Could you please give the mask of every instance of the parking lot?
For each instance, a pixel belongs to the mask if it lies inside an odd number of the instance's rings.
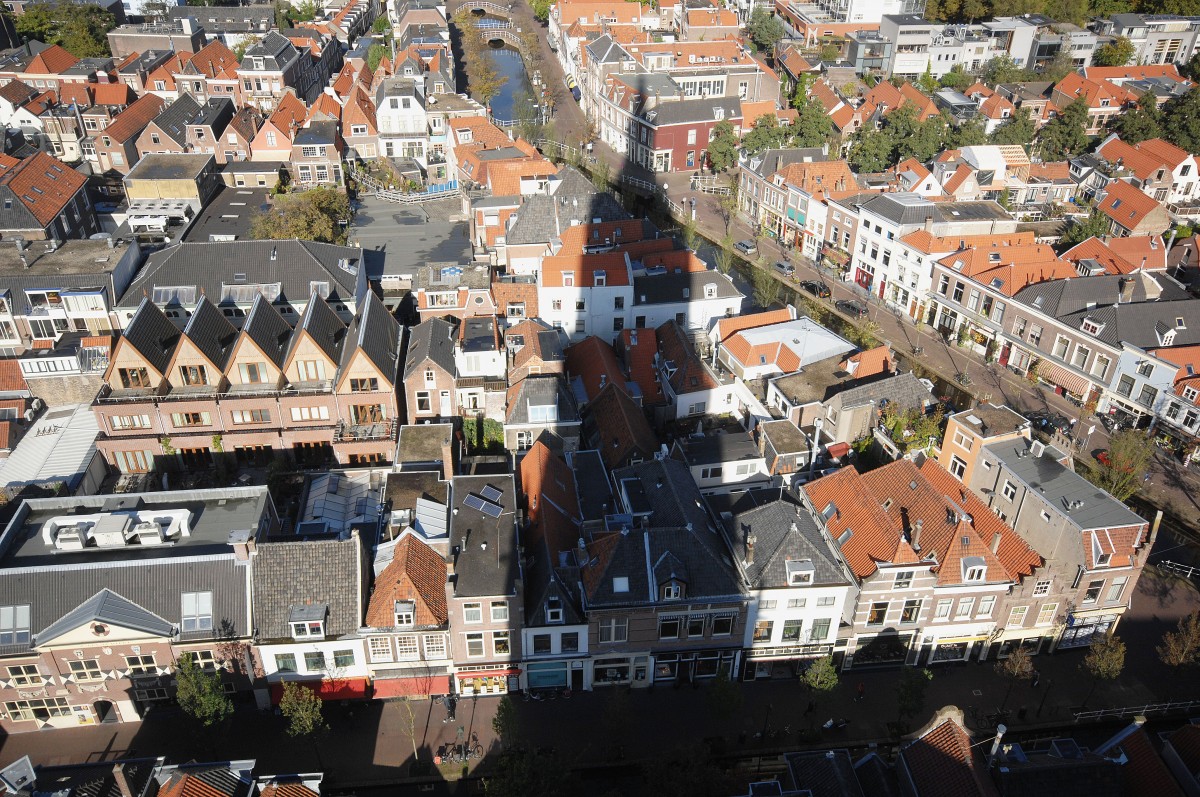
[[[456,198],[437,200],[418,205],[403,205],[372,197],[363,197],[358,204],[349,237],[350,244],[385,252],[389,272],[408,265],[418,266],[426,263],[465,262],[472,256],[468,229],[460,200]]]

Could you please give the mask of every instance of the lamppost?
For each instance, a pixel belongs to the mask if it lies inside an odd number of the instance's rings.
[[[1036,712],[1036,716],[1040,717],[1045,703],[1054,682],[1052,678],[1048,678],[1044,692]]]

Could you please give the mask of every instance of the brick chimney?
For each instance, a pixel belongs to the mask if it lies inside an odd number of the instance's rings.
[[[1002,534],[998,531],[994,533],[991,544],[991,550],[993,554],[997,554],[1002,540]]]
[[[755,534],[751,533],[747,535],[745,549],[746,547],[745,563],[748,565],[754,563],[754,550],[757,539]]]
[[[113,765],[112,772],[114,782],[122,797],[138,797],[134,793],[129,783],[124,770],[124,763],[118,762]]]

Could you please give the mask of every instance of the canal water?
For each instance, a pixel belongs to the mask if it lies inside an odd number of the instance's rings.
[[[508,78],[491,102],[491,112],[496,119],[502,121],[516,121],[523,113],[528,117],[537,110],[533,106],[533,95],[530,82],[520,55],[516,50],[507,46],[499,47],[489,46],[486,52],[493,67],[499,75]]]

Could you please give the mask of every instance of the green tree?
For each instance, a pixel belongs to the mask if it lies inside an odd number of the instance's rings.
[[[663,755],[659,755],[643,766],[642,779],[644,786],[640,792],[658,797],[720,797],[735,793],[738,788],[744,790],[745,784],[740,782],[734,773],[720,767],[706,749],[696,746],[684,746]]]
[[[1039,150],[1048,161],[1062,160],[1064,155],[1073,155],[1081,153],[1089,147],[1089,140],[1086,130],[1088,115],[1088,104],[1086,99],[1080,97],[1069,104],[1042,128],[1037,137]]]
[[[994,130],[990,138],[992,144],[1003,145],[1018,145],[1029,148],[1034,138],[1037,129],[1028,109],[1017,109],[1016,113]]]
[[[775,279],[773,275],[766,271],[764,265],[760,264],[752,273],[753,297],[756,304],[764,310],[769,309],[779,296],[781,287],[779,281]]]
[[[1063,47],[1057,51],[1051,61],[1042,68],[1040,75],[1043,79],[1057,82],[1076,70],[1069,48]]]
[[[932,678],[932,673],[929,669],[904,666],[901,670],[895,689],[897,700],[898,714],[897,727],[902,730],[912,718],[918,715],[924,709],[925,695],[929,682]]]
[[[882,172],[896,163],[893,158],[894,144],[890,135],[883,131],[876,131],[872,130],[868,132],[861,131],[856,133],[848,155],[848,161],[851,167],[857,172]]]
[[[978,19],[982,18],[988,15],[988,8],[984,0],[963,0],[961,8],[961,16],[966,19],[969,23],[973,23]]]
[[[909,135],[893,137],[897,144],[892,162],[897,163],[911,157],[923,163],[932,159],[944,149],[947,136],[947,125],[944,118],[938,115],[916,124]]]
[[[367,68],[373,72],[379,65],[385,56],[390,55],[390,50],[386,45],[380,44],[373,44],[368,48],[367,57]]]
[[[1109,18],[1117,14],[1127,13],[1131,13],[1135,11],[1135,5],[1134,0],[1090,0],[1089,5],[1089,11],[1091,16],[1101,18]]]
[[[798,114],[796,118],[788,128],[792,146],[799,147],[819,147],[828,142],[833,134],[833,128],[832,121],[826,113],[820,102],[810,97],[808,101],[797,107]]]
[[[984,121],[983,117],[978,115],[972,119],[956,125],[947,125],[945,139],[945,148],[950,149],[956,149],[968,146],[976,146],[988,144],[988,137],[985,131]]]
[[[748,35],[757,49],[766,53],[773,53],[776,44],[785,37],[786,31],[779,19],[759,5],[754,10],[746,27]]]
[[[493,730],[505,748],[510,749],[517,747],[521,739],[522,733],[520,720],[516,706],[510,696],[506,695],[498,703],[492,721]]]
[[[1062,22],[1068,22],[1080,26],[1086,24],[1089,13],[1088,0],[1044,0],[1044,7],[1043,12],[1052,19]]]
[[[68,4],[55,5],[39,2],[28,6],[14,21],[17,32],[23,37],[61,46],[79,58],[108,56],[110,52],[106,34],[115,27],[115,17],[97,4],[76,5]]]
[[[1108,217],[1098,210],[1093,210],[1083,222],[1076,221],[1070,225],[1060,238],[1059,243],[1064,247],[1074,246],[1090,238],[1103,236],[1109,231],[1110,223]]]
[[[753,129],[744,135],[742,145],[746,152],[752,155],[757,154],[767,149],[782,147],[789,136],[790,128],[780,126],[776,114],[763,114],[755,121]]]
[[[1200,152],[1200,89],[1193,88],[1182,97],[1169,101],[1165,104],[1162,125],[1164,138],[1179,147],[1189,152]]]
[[[807,688],[810,698],[812,711],[806,712],[810,717],[814,716],[817,702],[836,688],[839,682],[839,677],[837,668],[833,662],[832,656],[825,656],[811,661],[800,676],[801,683]]]
[[[823,62],[835,62],[841,57],[841,48],[835,44],[827,43],[820,48],[819,53],[819,60]]]
[[[727,232],[718,245],[714,250],[714,260],[719,272],[723,274],[728,275],[733,266],[734,258],[734,253],[733,248],[734,242],[732,236]]]
[[[488,797],[527,797],[532,794],[541,797],[569,797],[578,793],[579,785],[568,763],[555,753],[529,750],[508,750],[501,755],[495,768],[485,780],[483,792]]]
[[[209,673],[197,663],[191,653],[184,653],[179,659],[176,673],[177,687],[176,700],[183,712],[190,716],[206,729],[223,723],[233,714],[233,705],[231,699],[223,691],[220,675],[216,672]]]
[[[732,123],[727,120],[723,120],[715,125],[713,129],[713,137],[709,143],[708,152],[709,164],[714,171],[721,172],[728,170],[737,164],[738,156],[737,151],[739,142]]]
[[[1145,92],[1139,100],[1138,106],[1117,116],[1114,130],[1124,142],[1131,144],[1136,144],[1144,140],[1160,137],[1162,133],[1162,114],[1158,106],[1153,92]]]
[[[981,76],[985,83],[992,86],[1004,83],[1011,83],[1025,79],[1028,71],[1017,65],[1007,54],[990,59],[984,66]]]
[[[383,34],[391,31],[392,25],[386,11],[376,19],[372,26],[372,31],[377,34]]]
[[[1123,430],[1112,436],[1103,462],[1098,462],[1095,469],[1097,484],[1119,501],[1126,501],[1138,492],[1143,482],[1143,476],[1151,461],[1153,450],[1151,438],[1142,431],[1133,429]]]
[[[312,737],[325,728],[321,700],[314,691],[293,681],[284,681],[283,686],[283,693],[279,703],[279,709],[288,724],[287,731],[288,735],[294,737]]]
[[[1126,652],[1126,645],[1116,636],[1107,635],[1092,642],[1083,662],[1083,667],[1093,678],[1092,686],[1083,704],[1086,706],[1100,681],[1112,681],[1120,676],[1124,668]]]
[[[806,73],[802,73],[797,77],[796,84],[793,90],[791,105],[797,109],[801,109],[810,102],[809,92],[816,79],[812,74]]]
[[[937,91],[940,85],[937,79],[933,76],[931,65],[928,63],[925,70],[918,79],[917,84],[920,89],[927,94],[932,94]]]
[[[540,22],[544,23],[548,22],[549,14],[552,4],[549,0],[532,0],[531,5],[535,18]]]
[[[1115,67],[1124,66],[1130,63],[1136,55],[1136,49],[1132,42],[1124,37],[1118,37],[1113,41],[1098,48],[1094,52],[1092,62],[1094,66],[1109,67]]]
[[[1165,632],[1161,643],[1156,648],[1159,658],[1164,664],[1176,668],[1194,664],[1200,661],[1200,611],[1194,611],[1178,621],[1176,630]]]
[[[973,80],[966,72],[962,64],[955,64],[953,68],[939,79],[938,83],[940,87],[961,90],[972,84]]]
[[[690,215],[680,224],[679,229],[680,237],[685,248],[695,251],[701,240],[695,220]]]
[[[1034,670],[1031,655],[1028,649],[1021,645],[1017,645],[1011,651],[1007,657],[997,661],[994,666],[994,671],[1009,682],[1000,708],[1001,712],[1005,709],[1013,688],[1018,681],[1026,681],[1032,679]]]
[[[255,239],[296,239],[345,245],[348,225],[351,218],[351,209],[348,197],[345,192],[331,187],[316,187],[298,194],[277,197],[271,209],[255,216],[251,224],[251,237]]]

